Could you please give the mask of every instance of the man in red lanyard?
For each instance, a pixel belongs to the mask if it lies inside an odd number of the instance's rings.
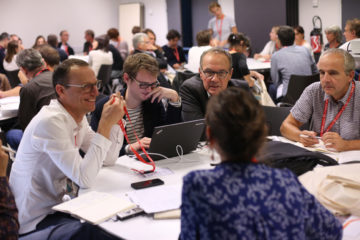
[[[292,109],[290,114],[284,121],[280,129],[283,136],[291,140],[300,142],[305,146],[310,146],[319,143],[320,138],[327,148],[339,151],[360,150],[360,108],[358,107],[360,103],[360,86],[359,82],[353,80],[354,74],[355,62],[352,56],[347,52],[341,49],[334,49],[328,50],[322,54],[318,63],[318,67],[320,74],[320,82],[316,82],[306,88],[300,98]],[[304,123],[311,121],[311,129],[307,130],[299,130]]]

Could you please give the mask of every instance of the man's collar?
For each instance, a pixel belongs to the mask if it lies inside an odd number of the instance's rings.
[[[351,89],[352,82],[355,80],[352,80],[349,84],[346,94],[339,100],[337,101],[331,96],[325,93],[324,97],[324,101],[327,101],[325,100],[329,99],[334,102],[338,103],[339,102],[343,102],[341,103],[345,104],[349,96]]]

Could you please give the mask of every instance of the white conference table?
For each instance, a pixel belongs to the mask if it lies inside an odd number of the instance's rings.
[[[0,99],[0,121],[2,120],[6,120],[12,118],[17,117],[20,100],[20,97],[18,96],[14,96],[12,97],[8,97]]]
[[[180,157],[176,157],[155,162],[158,168],[167,170],[164,176],[161,172],[156,175],[145,177],[119,164],[119,159],[114,166],[107,167],[103,167],[97,176],[94,186],[89,189],[80,189],[80,195],[89,191],[96,191],[109,193],[121,197],[126,196],[126,192],[134,191],[129,184],[154,178],[159,178],[164,181],[165,186],[182,184],[182,178],[188,173],[193,170],[200,169],[209,169],[214,168],[210,165],[211,161],[208,149],[203,150],[185,155],[180,159]],[[169,240],[174,239],[178,239],[180,231],[180,219],[153,220],[152,215],[142,215],[123,221],[119,221],[109,220],[99,225],[100,227],[114,235],[127,239]],[[169,175],[169,169],[172,173]]]
[[[247,63],[249,71],[250,70],[255,70],[259,71],[264,70],[270,70],[271,66],[271,65],[270,61],[264,61],[256,60],[253,58],[247,58]]]

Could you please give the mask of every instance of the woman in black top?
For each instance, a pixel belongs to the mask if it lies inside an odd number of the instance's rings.
[[[232,63],[233,71],[232,78],[235,79],[243,79],[247,81],[249,85],[249,87],[253,87],[254,83],[254,79],[252,78],[256,78],[261,80],[265,79],[263,75],[257,72],[253,71],[249,71],[246,61],[246,57],[244,53],[245,53],[250,44],[248,38],[243,35],[245,34],[239,33],[233,33],[229,35],[228,40],[229,45],[230,43],[229,52],[232,57]]]

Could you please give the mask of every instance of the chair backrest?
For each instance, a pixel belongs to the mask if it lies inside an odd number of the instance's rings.
[[[112,67],[112,65],[108,65],[102,64],[99,70],[98,74],[97,79],[102,81],[102,85],[104,86],[108,84],[110,82]]]
[[[268,135],[270,136],[274,135],[279,136],[281,136],[280,129],[280,127],[282,123],[289,114],[291,109],[291,107],[279,107],[263,106],[263,107],[265,114],[266,122],[268,126]]]
[[[13,88],[17,86],[21,83],[19,78],[18,76],[19,70],[15,70],[13,71],[6,71],[6,75],[8,78],[9,82],[11,86],[11,88]]]
[[[287,93],[281,101],[281,102],[286,103],[293,105],[294,105],[299,98],[306,87],[315,82],[320,81],[320,78],[318,73],[313,75],[308,76],[296,75],[291,75],[289,82],[288,89]]]
[[[184,81],[199,73],[195,73],[187,70],[182,72],[178,71],[177,70],[176,75],[174,79],[173,78],[172,87],[175,90],[179,93],[180,87]]]
[[[268,135],[271,136],[275,135],[276,136],[281,136],[280,127],[282,123],[286,118],[289,114],[292,107],[281,107],[263,106],[263,108],[265,115],[266,121],[268,128]],[[300,130],[309,130],[310,128],[310,121],[304,124],[300,127]]]

